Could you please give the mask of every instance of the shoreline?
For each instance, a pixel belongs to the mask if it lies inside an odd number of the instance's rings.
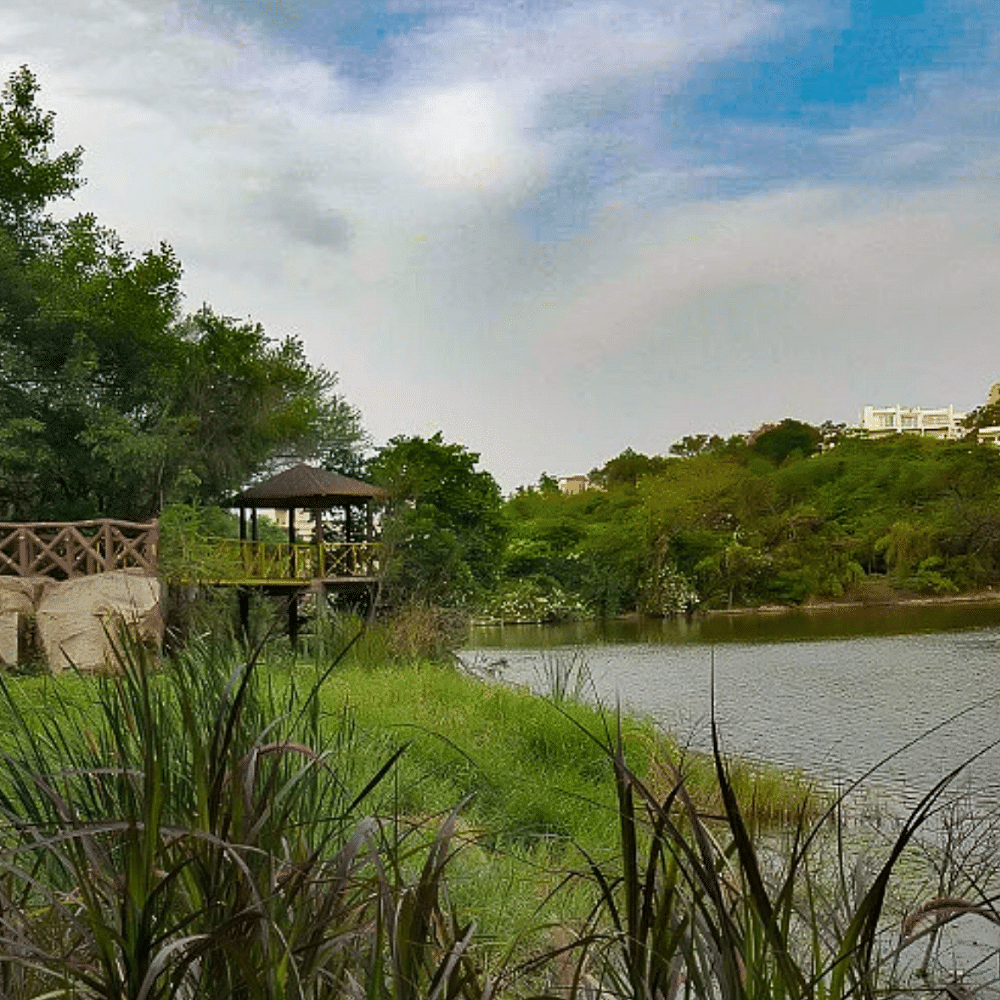
[[[798,605],[764,605],[694,610],[690,616],[694,618],[759,616],[774,617],[784,615],[822,613],[866,609],[878,609],[883,610],[896,608],[964,606],[988,606],[1000,604],[1000,590],[986,590],[944,595],[919,595],[903,592],[891,596],[880,595],[881,599],[839,600],[812,601]],[[599,620],[599,616],[552,622],[527,619],[490,620],[478,619],[473,616],[470,626],[480,628],[503,627],[509,625],[560,625]],[[633,612],[613,616],[612,620],[631,621],[646,617]],[[674,618],[689,617],[679,612]]]
[[[853,609],[961,605],[987,605],[1000,603],[1000,591],[987,590],[953,594],[927,596],[899,594],[901,596],[878,600],[873,599],[848,601],[842,600],[816,601],[797,605],[767,605],[736,607],[729,609],[709,609],[695,613],[707,616],[725,616],[755,614],[770,615],[848,610]]]

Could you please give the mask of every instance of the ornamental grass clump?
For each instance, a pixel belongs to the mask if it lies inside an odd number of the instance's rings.
[[[458,924],[442,901],[442,873],[452,850],[453,816],[434,835],[366,813],[366,805],[404,748],[376,762],[357,757],[350,716],[321,720],[317,693],[322,677],[308,691],[277,694],[253,656],[235,665],[208,649],[190,651],[168,668],[155,670],[140,648],[125,645],[119,672],[97,681],[97,714],[66,704],[47,718],[22,716],[14,692],[2,684],[14,731],[7,736],[0,778],[0,996],[165,1000],[169,998],[277,998],[461,996],[478,1000],[483,994],[467,954],[473,928]]]
[[[584,854],[587,868],[580,876],[597,886],[599,901],[573,940],[561,948],[563,994],[576,998],[601,995],[643,1000],[673,1000],[680,997],[719,1000],[840,1000],[941,991],[944,996],[971,998],[984,989],[995,991],[999,980],[988,975],[965,984],[962,971],[943,972],[936,953],[942,927],[966,916],[987,924],[1000,924],[996,886],[950,845],[934,850],[935,867],[957,876],[946,883],[955,895],[919,898],[927,889],[912,867],[926,847],[917,844],[916,835],[945,806],[942,795],[963,767],[951,771],[926,793],[893,836],[861,853],[841,814],[847,793],[831,802],[818,819],[810,819],[807,803],[780,837],[748,820],[734,790],[713,719],[713,756],[722,804],[720,814],[705,814],[694,802],[681,769],[666,795],[655,794],[628,764],[620,729],[591,736],[600,742],[613,765],[618,804],[619,850],[610,862]],[[1000,949],[988,946],[976,963],[979,974],[987,962],[995,967]],[[890,898],[897,909],[889,915]]]

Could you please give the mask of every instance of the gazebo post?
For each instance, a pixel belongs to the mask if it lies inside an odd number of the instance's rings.
[[[238,587],[238,610],[240,635],[245,645],[249,643],[249,591],[244,587]],[[241,505],[239,519],[239,535],[241,543],[240,549],[241,565],[243,565],[244,549],[247,536],[247,525],[246,508]]]
[[[325,576],[325,549],[323,535],[322,520],[323,510],[317,507],[312,510],[314,521],[313,536],[313,540],[316,551],[316,571],[314,575],[321,579]]]

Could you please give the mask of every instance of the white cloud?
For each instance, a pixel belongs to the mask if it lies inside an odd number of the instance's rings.
[[[481,191],[496,187],[531,188],[543,176],[545,164],[544,151],[540,144],[531,142],[523,132],[524,113],[498,85],[470,82],[440,90],[423,92],[403,100],[394,107],[389,120],[381,125],[407,164],[427,187],[434,188],[452,188]]]
[[[314,357],[342,372],[342,387],[378,437],[438,430],[478,451],[508,487],[533,478],[544,468],[560,474],[590,468],[627,446],[660,452],[682,434],[703,430],[728,433],[780,416],[849,418],[863,402],[918,396],[915,402],[972,405],[998,369],[991,310],[999,277],[994,151],[976,146],[961,179],[889,200],[874,185],[816,186],[737,200],[648,210],[648,192],[668,186],[678,193],[707,176],[740,177],[742,164],[672,164],[660,174],[624,172],[607,207],[571,239],[538,243],[522,224],[524,205],[590,137],[587,107],[599,110],[616,81],[644,79],[646,89],[677,87],[693,62],[725,53],[774,28],[772,5],[569,3],[501,25],[485,10],[398,46],[399,72],[376,93],[362,94],[333,67],[275,48],[260,34],[213,23],[165,0],[8,1],[0,31],[0,64],[11,69],[26,61],[40,74],[43,105],[57,109],[60,143],[86,146],[84,170],[91,181],[76,200],[138,248],[171,241],[185,265],[189,302],[257,318],[273,333],[300,332]],[[913,158],[939,141],[896,127],[854,134],[855,155],[884,162],[890,147]]]

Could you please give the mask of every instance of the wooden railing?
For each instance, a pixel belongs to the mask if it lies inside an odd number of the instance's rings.
[[[379,575],[382,552],[382,544],[375,542],[362,542],[358,543],[327,543],[322,546],[323,556],[323,576],[327,578],[348,577],[374,577]]]
[[[182,561],[201,582],[226,583],[291,583],[334,578],[372,578],[378,576],[381,544],[372,542],[336,543],[297,543],[293,544],[227,539],[213,539],[209,541],[210,551],[199,552],[198,557]]]
[[[0,575],[39,576],[67,579],[133,567],[152,573],[156,572],[158,543],[158,522],[138,523],[109,519],[72,522],[0,523]]]

